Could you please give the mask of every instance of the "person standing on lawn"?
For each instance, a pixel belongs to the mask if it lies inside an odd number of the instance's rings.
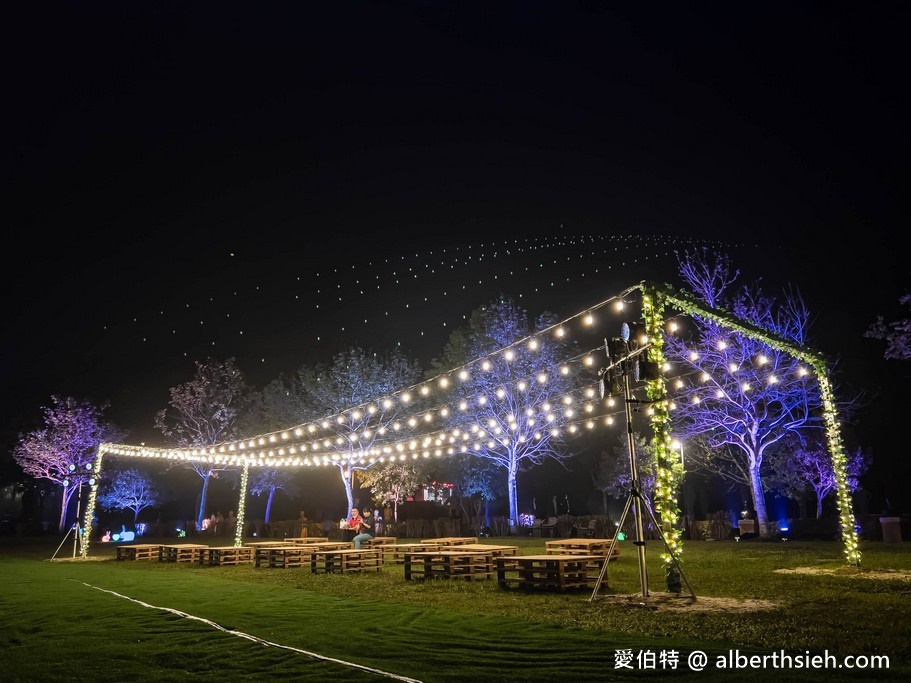
[[[359,524],[359,533],[352,538],[355,549],[361,549],[361,544],[365,541],[373,539],[375,535],[375,527],[376,521],[372,510],[368,506],[364,511],[363,516]]]

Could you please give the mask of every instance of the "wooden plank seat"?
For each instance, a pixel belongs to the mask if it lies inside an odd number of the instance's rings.
[[[588,554],[576,554],[555,553],[544,555],[520,555],[495,558],[498,584],[501,589],[515,587],[525,590],[548,590],[563,591],[577,589],[591,589],[598,577],[592,570],[595,563],[599,572],[606,556],[598,557]]]
[[[413,579],[420,580],[435,578],[444,578],[448,579],[461,578],[468,580],[483,578],[491,580],[494,570],[494,559],[491,552],[481,551],[466,551],[461,548],[444,547],[440,550],[432,551],[418,551],[406,553],[404,563],[404,579],[409,580]]]
[[[208,549],[209,546],[201,544],[176,544],[174,545],[164,545],[160,546],[160,550],[159,561],[170,563],[200,563],[203,551]]]
[[[395,544],[392,549],[392,560],[397,564],[404,564],[407,552],[420,552],[435,551],[443,548],[443,545],[432,543],[420,543],[403,543]]]
[[[606,557],[613,539],[577,538],[545,541],[545,550],[546,554],[586,554]],[[610,560],[618,559],[620,554],[620,548],[618,543],[616,543],[611,554]]]
[[[244,564],[252,564],[255,559],[255,548],[248,546],[214,546],[203,550],[200,562],[205,565],[212,566],[234,566]]]
[[[138,544],[134,545],[129,545],[117,546],[117,551],[116,558],[118,561],[129,560],[158,560],[160,557],[160,544]]]
[[[363,549],[357,550],[349,547],[342,549],[326,550],[322,549],[314,550],[310,555],[311,572],[315,574],[322,573],[339,573],[343,574],[366,571],[380,571],[383,564],[382,551],[375,549]]]

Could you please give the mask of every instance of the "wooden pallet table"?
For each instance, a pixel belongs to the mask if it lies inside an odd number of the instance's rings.
[[[178,544],[174,545],[161,545],[159,559],[161,562],[178,563],[200,563],[203,551],[208,549],[209,546],[200,544]]]
[[[339,573],[343,574],[355,572],[370,571],[380,571],[383,565],[382,552],[375,549],[363,549],[357,550],[349,547],[344,549],[326,550],[315,550],[310,555],[311,573]]]
[[[605,558],[586,554],[575,555],[559,553],[545,555],[521,555],[495,558],[498,584],[501,589],[513,587],[526,590],[551,590],[562,591],[576,589],[592,589],[596,578],[590,570],[593,561],[600,560],[599,569]]]
[[[607,556],[609,550],[613,539],[570,538],[566,539],[551,540],[545,542],[545,550],[546,554],[585,554],[603,556]],[[618,558],[620,553],[620,545],[615,543],[610,559],[614,560]]]
[[[404,564],[406,553],[413,552],[426,552],[440,550],[445,546],[433,543],[422,543],[399,543],[394,545],[392,549],[392,555],[393,561],[397,564]]]
[[[421,540],[422,543],[428,543],[446,546],[452,546],[470,544],[477,544],[479,539],[476,537],[441,537],[441,538]]]
[[[509,545],[501,545],[476,543],[478,544],[467,544],[447,547],[447,549],[463,551],[472,551],[489,552],[494,559],[500,557],[511,557],[519,555],[519,546]]]
[[[137,544],[131,545],[117,546],[117,553],[116,558],[118,561],[129,560],[158,560],[160,556],[160,544]]]
[[[255,548],[248,546],[216,546],[207,548],[202,552],[200,562],[205,565],[212,566],[234,566],[244,564],[253,564],[255,557]]]
[[[459,548],[446,547],[436,551],[420,551],[406,553],[404,563],[404,576],[406,580],[416,579],[444,578],[448,579],[461,578],[468,580],[483,578],[491,580],[494,570],[494,559],[492,553],[484,551],[466,551]]]

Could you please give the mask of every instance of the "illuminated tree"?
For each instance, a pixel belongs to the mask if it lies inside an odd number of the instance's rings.
[[[490,502],[497,498],[497,492],[505,489],[504,470],[491,460],[473,455],[464,455],[449,458],[441,464],[438,476],[453,485],[452,496],[453,504],[459,504],[462,514],[469,526],[479,533],[482,519],[481,507],[483,507],[483,526],[490,526]]]
[[[97,406],[89,402],[55,395],[51,397],[52,406],[42,408],[44,426],[27,434],[20,434],[12,456],[26,474],[35,478],[48,480],[62,486],[63,496],[59,521],[59,531],[66,529],[67,510],[74,494],[92,475],[92,465],[100,443],[122,440],[127,434],[103,418],[103,412],[109,408],[108,404]]]
[[[878,316],[877,321],[865,332],[864,337],[880,340],[888,342],[884,354],[884,358],[889,359],[906,360],[911,359],[911,319],[904,319],[886,323],[883,316]],[[911,294],[904,294],[899,300],[901,304],[911,307]]]
[[[155,426],[178,447],[195,447],[208,446],[239,436],[239,419],[249,407],[251,391],[233,357],[221,362],[210,358],[203,362],[196,361],[196,371],[192,380],[170,389],[170,407],[159,411],[155,417]],[[202,479],[202,486],[196,526],[201,529],[205,516],[207,494],[210,480],[218,477],[221,472],[237,472],[234,468],[202,461],[186,463]]]
[[[379,461],[368,456],[374,444],[389,438],[393,423],[411,413],[417,400],[406,390],[421,377],[420,367],[397,350],[382,355],[353,347],[336,355],[330,365],[302,366],[293,376],[273,381],[262,393],[259,411],[265,418],[283,426],[308,422],[317,425],[320,433],[332,446],[324,450],[322,457],[339,471],[347,499],[346,512],[354,506],[354,473],[373,467]],[[383,400],[395,395],[397,400]]]
[[[160,492],[146,473],[136,469],[129,469],[116,473],[111,482],[101,485],[97,501],[103,507],[110,510],[117,509],[131,509],[134,513],[133,523],[136,524],[140,511],[144,509],[158,504],[160,500]]]
[[[407,496],[414,494],[427,479],[430,465],[423,459],[415,460],[407,459],[403,461],[395,460],[379,463],[368,469],[362,471],[360,475],[360,487],[369,489],[376,500],[393,502],[394,520],[398,522],[398,505],[404,501]]]
[[[249,494],[259,496],[267,494],[267,503],[264,517],[264,521],[267,525],[270,521],[271,509],[275,494],[279,490],[283,490],[290,496],[294,496],[298,493],[299,489],[290,471],[272,468],[257,471],[250,481]]]
[[[769,535],[762,477],[763,459],[781,441],[792,435],[824,427],[820,415],[821,400],[818,385],[797,359],[759,340],[747,337],[696,315],[690,329],[668,335],[665,341],[665,356],[681,370],[679,379],[668,383],[670,397],[674,400],[676,409],[672,414],[674,429],[679,438],[702,437],[711,456],[703,460],[705,467],[723,474],[739,476],[749,486],[761,536]],[[680,274],[696,298],[713,308],[730,311],[736,317],[798,346],[806,344],[810,315],[800,295],[786,291],[781,302],[763,294],[757,284],[735,287],[739,275],[726,256],[703,251],[678,254]],[[725,459],[728,467],[718,465]]]
[[[594,488],[602,492],[604,509],[607,513],[606,496],[611,496],[625,500],[629,494],[632,486],[629,455],[629,439],[625,434],[617,437],[618,444],[610,452],[602,450],[596,471],[592,475]],[[650,440],[635,432],[633,436],[641,491],[649,500],[653,500],[656,458],[655,449]]]
[[[817,520],[822,514],[822,505],[825,498],[836,491],[837,484],[830,457],[824,444],[814,440],[803,444],[796,440],[792,442],[770,454],[768,462],[768,472],[765,477],[770,489],[799,502],[811,490],[815,495]],[[853,493],[859,486],[859,477],[869,468],[870,459],[859,447],[846,453],[847,482],[849,490]]]
[[[461,408],[451,412],[449,427],[471,434],[470,452],[478,457],[487,459],[506,472],[510,525],[518,525],[517,474],[551,459],[561,463],[569,458],[564,427],[571,417],[561,399],[572,392],[574,377],[560,372],[560,361],[569,356],[570,343],[561,341],[555,336],[539,335],[533,348],[517,347],[512,355],[498,354],[489,362],[473,367],[468,380],[451,384],[451,404]],[[456,331],[449,339],[441,357],[433,362],[434,367],[450,369],[497,352],[557,322],[553,314],[542,314],[531,327],[527,312],[507,297],[501,297],[473,312],[467,328]]]

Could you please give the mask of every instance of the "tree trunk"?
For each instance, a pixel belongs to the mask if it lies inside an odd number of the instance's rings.
[[[750,469],[750,487],[754,508],[756,510],[757,518],[758,532],[760,537],[768,537],[769,531],[767,514],[764,497],[764,492],[761,480],[757,466]]]
[[[516,473],[514,469],[510,468],[508,475],[509,518],[510,531],[513,531],[518,525],[517,496]]]
[[[205,510],[207,495],[207,491],[211,474],[211,471],[208,471],[203,478],[203,484],[200,497],[200,501],[197,519],[197,531],[202,529],[203,520],[205,516]]]
[[[265,512],[264,523],[269,524],[270,523],[271,509],[275,492],[275,488],[270,488],[269,495],[267,499],[267,504]]]
[[[68,508],[75,491],[75,486],[66,486],[61,488],[63,489],[60,518],[59,519],[59,531],[64,532],[67,528],[67,523],[66,525]]]

